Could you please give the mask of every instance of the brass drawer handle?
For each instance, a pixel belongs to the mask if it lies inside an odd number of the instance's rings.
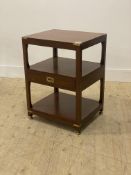
[[[49,83],[54,83],[54,78],[50,77],[46,77],[46,81]]]

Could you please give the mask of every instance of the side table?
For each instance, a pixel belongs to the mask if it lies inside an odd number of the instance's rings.
[[[32,118],[33,114],[62,122],[72,126],[77,129],[80,134],[81,127],[86,123],[90,121],[98,112],[102,114],[104,102],[105,68],[106,52],[106,40],[107,36],[106,34],[85,32],[53,29],[54,30],[50,30],[23,37],[22,38],[23,49],[24,65],[25,74],[26,92],[28,115]],[[29,64],[28,53],[28,45],[35,45],[49,47],[53,47],[53,56],[41,62],[31,65]],[[54,92],[50,95],[33,104],[32,105],[31,98],[31,82],[54,87]],[[101,54],[101,59],[100,63],[91,62],[82,60],[82,50],[83,50],[97,44],[101,43],[102,47]],[[100,79],[100,98],[98,102],[94,100],[85,98],[82,97],[82,91],[94,83]],[[65,49],[74,50],[76,53],[76,59],[63,58],[58,56],[58,49]],[[59,91],[59,88],[74,91],[77,95],[70,95]]]

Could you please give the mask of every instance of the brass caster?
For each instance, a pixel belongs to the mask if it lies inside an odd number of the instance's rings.
[[[103,109],[102,108],[99,112],[99,115],[103,114]]]
[[[79,135],[81,134],[81,126],[80,126],[76,124],[72,125],[75,127],[75,130],[78,136]]]
[[[32,111],[28,111],[28,115],[29,119],[33,119],[33,115]]]
[[[77,129],[77,135],[80,135],[81,133],[81,129],[79,129],[81,128]]]

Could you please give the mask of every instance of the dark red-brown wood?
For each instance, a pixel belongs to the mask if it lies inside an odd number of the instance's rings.
[[[76,50],[77,46],[79,46],[83,49],[84,49],[91,46],[99,43],[105,41],[106,35],[107,34],[97,33],[87,32],[75,31],[61,30],[55,29],[51,29],[53,30],[50,30],[38,33],[23,37],[24,40],[25,38],[25,42],[29,43],[28,44],[44,46],[59,48],[67,49]]]
[[[97,112],[103,112],[104,98],[105,72],[106,48],[106,34],[94,33],[88,32],[70,31],[53,29],[51,30],[35,34],[23,37],[22,39],[23,49],[24,62],[25,74],[26,92],[27,102],[28,115],[32,117],[33,114],[35,114],[57,120],[71,125],[76,128],[80,132],[82,125],[91,120]],[[49,47],[53,47],[53,57],[40,62],[33,65],[29,65],[28,58],[28,45],[30,44]],[[30,91],[31,82],[42,84],[54,87],[54,93],[34,104],[31,103],[31,89]],[[99,63],[95,63],[87,61],[82,61],[82,50],[92,46],[101,42],[102,47],[101,62]],[[100,79],[100,98],[98,102],[93,100],[82,98],[82,90],[88,87],[94,83]],[[71,59],[60,57],[58,55],[58,48],[68,49],[76,51],[76,59]],[[59,88],[75,91],[76,95],[74,96],[62,93],[59,92]]]
[[[71,95],[60,92],[58,94],[57,92],[52,94],[51,94],[39,101],[34,104],[32,109],[34,113],[40,112],[47,116],[51,117],[55,119],[63,120],[68,122],[68,121],[72,123],[72,126],[76,121],[75,103],[75,95]],[[94,110],[99,108],[99,102],[97,102],[97,101],[85,98],[82,98],[82,109],[81,116],[82,120],[86,118],[89,114],[91,114]]]

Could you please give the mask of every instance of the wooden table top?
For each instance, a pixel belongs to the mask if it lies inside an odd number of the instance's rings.
[[[46,41],[51,41],[63,43],[73,44],[80,45],[86,42],[91,41],[95,39],[99,39],[99,38],[104,36],[107,34],[102,33],[98,33],[86,32],[78,31],[62,30],[57,29],[54,29],[46,31],[38,33],[37,33],[30,35],[26,36],[26,38],[31,39]]]

